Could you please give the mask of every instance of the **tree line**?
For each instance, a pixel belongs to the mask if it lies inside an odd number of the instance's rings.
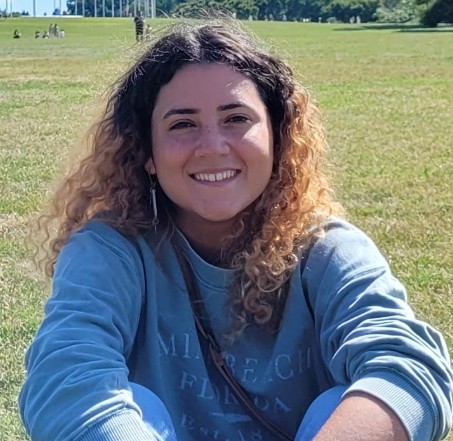
[[[198,15],[201,10],[219,10],[233,14],[240,19],[298,21],[333,22],[353,22],[418,23],[427,26],[435,26],[439,23],[453,23],[453,0],[156,0],[156,10],[158,16],[178,16],[193,17]],[[69,14],[74,14],[76,9],[76,1],[78,11],[82,10],[82,1],[86,16],[126,16],[137,10],[143,10],[147,0],[71,0],[67,0],[67,9]],[[95,4],[97,9],[95,14]]]

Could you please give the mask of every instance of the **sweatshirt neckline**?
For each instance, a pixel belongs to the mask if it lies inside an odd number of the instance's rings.
[[[179,229],[176,229],[177,240],[184,254],[187,258],[197,278],[209,287],[224,291],[234,279],[235,270],[216,266],[207,262],[194,250],[185,236]]]

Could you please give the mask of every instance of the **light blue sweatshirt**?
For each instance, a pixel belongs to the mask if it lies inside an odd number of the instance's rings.
[[[264,441],[273,439],[241,407],[211,362],[197,333],[185,284],[175,254],[168,241],[161,242],[159,232],[147,239],[129,239],[98,221],[92,221],[80,231],[72,235],[59,256],[53,283],[53,292],[45,307],[45,317],[26,355],[27,378],[19,396],[21,415],[33,441],[146,441],[155,439],[141,418],[140,410],[132,400],[129,381],[142,384],[157,394],[169,410],[179,441]],[[311,401],[323,391],[336,384],[349,384],[349,391],[363,391],[381,399],[399,416],[413,441],[433,441],[445,436],[450,427],[452,412],[452,375],[447,347],[440,334],[427,324],[417,320],[407,303],[404,287],[392,276],[388,265],[371,240],[363,232],[343,221],[332,219],[325,237],[316,242],[303,269],[299,266],[292,275],[287,303],[279,332],[271,335],[254,326],[248,327],[237,343],[225,349],[224,357],[235,377],[267,417],[294,435]],[[233,271],[212,266],[199,257],[179,231],[178,238],[193,270],[207,316],[206,322],[219,340],[228,325],[226,309],[228,286],[234,275]]]

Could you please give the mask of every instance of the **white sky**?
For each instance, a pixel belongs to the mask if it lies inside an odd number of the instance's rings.
[[[1,10],[5,9],[8,3],[8,11],[12,10],[11,9],[11,3],[13,11],[22,12],[23,10],[28,11],[33,16],[33,0],[0,0],[0,8]],[[60,0],[36,0],[36,12],[37,16],[42,16],[46,12],[50,16],[54,10],[54,6],[59,8],[60,4]],[[61,0],[61,4],[62,10],[66,10],[66,0]]]

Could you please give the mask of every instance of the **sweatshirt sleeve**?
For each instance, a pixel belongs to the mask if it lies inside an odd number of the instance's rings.
[[[448,349],[442,336],[428,324],[416,319],[407,302],[405,289],[392,274],[386,261],[374,244],[364,233],[349,224],[338,221],[329,226],[325,236],[314,245],[308,258],[303,278],[312,309],[321,352],[326,366],[335,383],[350,385],[347,392],[360,391],[368,393],[382,400],[398,415],[413,441],[436,441],[446,436],[451,427],[452,409],[452,388],[453,380]]]
[[[139,254],[133,244],[112,229],[98,222],[92,222],[82,230],[73,234],[59,255],[55,271],[52,294],[45,306],[45,317],[26,355],[26,379],[19,396],[19,407],[26,429],[33,441],[115,441],[120,440],[151,441],[156,439],[143,422],[138,408],[133,402],[128,381],[127,357],[131,350],[138,325],[144,289],[143,267]]]

